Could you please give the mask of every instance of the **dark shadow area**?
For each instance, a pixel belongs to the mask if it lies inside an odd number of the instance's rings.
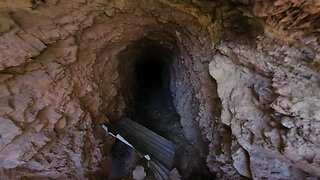
[[[138,97],[143,98],[144,94],[145,93],[149,93],[153,91],[164,91],[166,87],[164,87],[167,83],[168,82],[164,82],[163,74],[164,75],[163,65],[160,60],[159,60],[152,57],[149,57],[153,59],[148,59],[144,60],[138,64],[137,63],[136,70],[136,77],[137,93]]]
[[[130,147],[123,143],[118,140],[117,139],[114,145],[111,150],[112,156],[111,154],[112,168],[111,172],[108,176],[108,179],[121,179],[125,177],[123,176],[128,176],[130,159],[132,155],[134,150]]]

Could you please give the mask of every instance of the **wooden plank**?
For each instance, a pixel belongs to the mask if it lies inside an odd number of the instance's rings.
[[[175,151],[174,144],[170,141],[141,125],[133,121],[126,117],[108,124],[108,127],[113,134],[119,134],[126,139],[129,143],[133,145],[133,147],[139,151],[140,153],[149,155],[152,161],[153,159],[159,167],[165,166],[165,171],[169,171],[172,167],[174,159]],[[160,175],[165,172],[161,172]]]

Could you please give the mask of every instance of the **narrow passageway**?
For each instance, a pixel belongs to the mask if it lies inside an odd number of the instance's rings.
[[[137,84],[137,90],[135,106],[135,116],[133,119],[137,122],[164,137],[170,140],[174,143],[176,150],[175,162],[174,166],[178,169],[183,178],[194,179],[213,179],[213,176],[209,172],[204,159],[201,158],[195,149],[184,136],[182,130],[180,123],[180,118],[175,109],[169,88],[169,67],[165,63],[158,59],[148,59],[136,65],[137,72],[136,76]]]

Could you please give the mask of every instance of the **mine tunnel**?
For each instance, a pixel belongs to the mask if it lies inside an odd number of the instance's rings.
[[[127,85],[131,91],[126,93],[128,94],[127,99],[133,101],[128,104],[133,104],[127,110],[127,115],[134,121],[158,134],[163,137],[173,142],[175,149],[175,153],[173,167],[179,170],[181,176],[185,179],[214,179],[214,174],[210,173],[203,157],[201,157],[198,151],[184,135],[183,128],[180,123],[180,117],[176,110],[173,100],[170,83],[174,83],[170,76],[175,76],[175,73],[185,73],[187,72],[173,71],[175,65],[174,61],[178,61],[177,52],[162,45],[157,41],[147,39],[143,39],[127,49],[118,55],[120,62],[119,66],[120,76]],[[133,60],[127,60],[128,56]],[[127,83],[131,81],[131,85]],[[158,152],[162,152],[160,148]],[[139,53],[135,55],[138,50]],[[130,81],[126,80],[128,77]]]
[[[0,179],[86,179],[100,180],[132,179],[136,180],[165,179],[319,179],[320,175],[320,96],[319,92],[320,42],[320,5],[319,0],[115,0],[24,0],[10,1],[0,0]],[[160,179],[155,172],[168,175]]]

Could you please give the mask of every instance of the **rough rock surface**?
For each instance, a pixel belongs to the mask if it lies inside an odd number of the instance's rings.
[[[133,98],[132,89],[132,70],[135,60],[129,58],[139,56],[145,48],[161,46],[171,51],[174,61],[170,68],[170,87],[185,135],[198,150],[200,155],[207,159],[207,166],[221,179],[237,179],[245,177],[256,179],[293,179],[316,178],[320,176],[320,76],[319,72],[320,64],[319,31],[320,3],[316,0],[269,0],[265,1],[243,0],[235,0],[231,3],[215,1],[141,0],[134,1],[124,0],[80,0],[76,1],[62,0],[16,0],[12,1],[0,0],[0,179],[14,179],[25,178],[40,179],[47,178],[84,179],[102,177],[107,177],[111,170],[110,149],[114,141],[106,137],[100,128],[100,124],[123,116],[126,109],[131,107]]]

